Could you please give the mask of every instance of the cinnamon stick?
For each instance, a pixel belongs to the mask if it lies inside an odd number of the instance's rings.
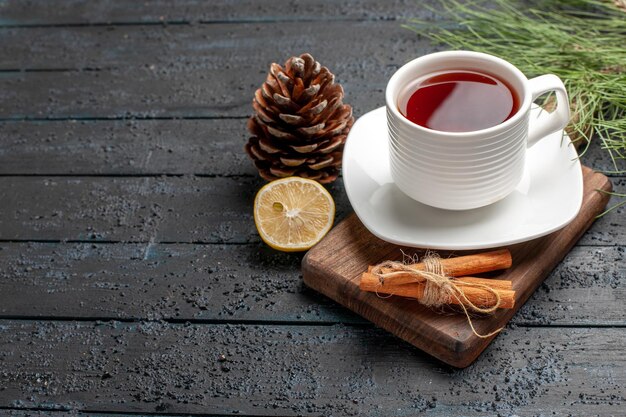
[[[498,270],[506,269],[512,266],[512,259],[510,251],[506,249],[450,258],[443,258],[439,260],[443,267],[445,275],[452,277],[470,276],[476,274]],[[392,276],[386,278],[385,282],[396,284],[415,283],[415,279],[412,275],[401,272],[397,272]],[[425,267],[422,263],[410,265],[414,269],[423,271]],[[383,273],[393,272],[390,270],[383,269]],[[370,266],[367,272],[371,272],[372,266]]]
[[[513,290],[511,281],[490,279],[471,277],[462,277],[453,279],[457,283],[459,288],[471,303],[479,307],[489,307],[495,304],[496,298],[492,292],[482,288],[463,286],[462,283],[474,283],[486,285],[493,289],[500,296],[500,308],[510,309],[514,307],[515,301],[515,291]],[[391,284],[387,277],[382,285],[378,276],[367,272],[362,274],[360,285],[361,290],[383,294],[396,295],[420,300],[424,294],[425,282],[415,282],[415,276],[410,283],[398,284],[394,280]],[[451,304],[461,304],[461,301],[451,296],[447,303]]]

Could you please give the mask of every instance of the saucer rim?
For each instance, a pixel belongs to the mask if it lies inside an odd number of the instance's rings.
[[[445,250],[469,250],[494,248],[526,242],[549,234],[561,229],[569,224],[577,217],[580,212],[584,196],[584,186],[582,169],[582,165],[577,151],[572,144],[571,139],[565,131],[562,131],[563,138],[570,142],[564,148],[572,147],[571,151],[575,157],[570,159],[577,165],[577,185],[579,183],[577,209],[573,210],[571,215],[560,222],[555,223],[555,225],[539,232],[516,238],[485,241],[484,240],[478,243],[464,243],[464,244],[445,242],[441,242],[434,244],[425,244],[425,242],[410,242],[392,237],[382,234],[370,225],[356,206],[355,202],[355,198],[351,193],[345,174],[346,160],[349,154],[350,136],[350,132],[346,141],[342,162],[342,174],[344,181],[344,187],[349,201],[356,215],[366,228],[371,233],[378,238],[387,242],[401,246]],[[355,121],[355,125],[362,119],[366,117],[375,117],[373,113],[380,112],[385,115],[386,106],[381,106],[362,115]],[[435,210],[450,211],[448,210],[430,206]],[[466,211],[464,210],[457,210],[460,212]]]

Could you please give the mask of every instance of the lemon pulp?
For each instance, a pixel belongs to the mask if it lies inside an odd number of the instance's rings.
[[[299,251],[309,249],[323,238],[332,226],[335,212],[335,205],[332,197],[324,187],[315,181],[297,177],[289,177],[271,182],[260,189],[256,196],[254,204],[254,218],[257,229],[263,241],[275,249],[286,251]]]

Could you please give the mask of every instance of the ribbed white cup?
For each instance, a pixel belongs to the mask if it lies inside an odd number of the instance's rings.
[[[460,210],[476,208],[493,203],[505,197],[513,191],[523,176],[526,149],[543,137],[565,127],[570,117],[567,93],[561,80],[554,75],[545,75],[528,80],[516,67],[504,60],[487,54],[465,51],[451,51],[431,54],[416,59],[404,65],[390,79],[386,89],[386,99],[391,171],[395,184],[408,196],[425,204],[445,209]],[[399,96],[408,85],[419,77],[436,72],[455,70],[475,71],[490,74],[504,81],[515,90],[519,97],[520,107],[515,115],[499,125],[478,131],[466,132],[442,132],[422,127],[408,120],[398,107]],[[544,112],[539,118],[530,121],[530,107],[535,98],[549,91],[556,91],[557,107],[553,113]]]

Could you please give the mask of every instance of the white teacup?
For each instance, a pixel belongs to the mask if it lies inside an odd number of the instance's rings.
[[[422,203],[439,208],[455,210],[473,209],[491,204],[505,197],[512,192],[520,181],[524,172],[526,150],[540,139],[565,127],[570,117],[567,93],[561,80],[556,75],[544,75],[528,80],[521,71],[506,61],[488,54],[465,51],[450,51],[430,54],[416,59],[402,66],[390,79],[386,89],[386,98],[391,172],[396,185],[408,196]],[[412,122],[403,115],[399,107],[399,99],[407,87],[420,77],[442,71],[474,71],[495,76],[509,85],[519,97],[519,108],[513,116],[498,125],[481,130],[465,132],[448,132],[429,129]],[[552,113],[544,112],[536,119],[530,120],[531,105],[536,98],[550,91],[556,92],[557,106]]]

